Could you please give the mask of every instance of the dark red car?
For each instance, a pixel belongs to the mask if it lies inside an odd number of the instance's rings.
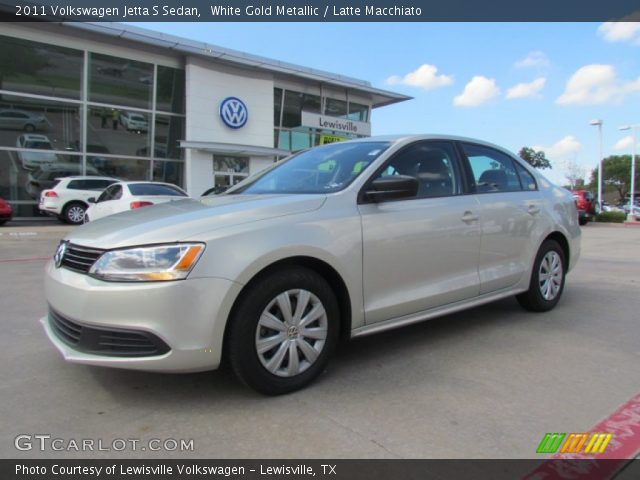
[[[571,190],[575,200],[579,215],[579,224],[584,225],[593,219],[596,213],[596,200],[592,192],[585,190]]]
[[[0,196],[0,225],[2,225],[8,221],[12,219],[13,211],[11,205],[2,198]]]

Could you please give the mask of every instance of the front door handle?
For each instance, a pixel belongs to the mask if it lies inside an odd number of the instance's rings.
[[[539,212],[540,214],[540,208],[534,205],[529,205],[527,211],[530,215],[537,215]]]
[[[477,221],[479,218],[479,216],[474,214],[470,211],[465,211],[465,212],[461,218],[462,221],[466,223],[471,223]]]

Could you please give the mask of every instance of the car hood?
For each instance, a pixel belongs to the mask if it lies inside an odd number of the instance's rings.
[[[69,234],[66,239],[77,244],[91,247],[108,249],[128,246],[180,241],[195,238],[199,235],[226,227],[283,216],[297,214],[315,210],[321,207],[327,197],[322,194],[312,195],[224,195],[174,201],[112,215],[81,226]]]

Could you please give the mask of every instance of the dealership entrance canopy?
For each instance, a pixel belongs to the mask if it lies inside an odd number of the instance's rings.
[[[194,197],[215,186],[222,190],[292,152],[317,145],[371,135],[371,109],[403,101],[411,97],[372,87],[369,82],[143,29],[115,23],[38,23],[3,24],[0,46],[0,196],[11,202],[18,218],[38,215],[37,202],[40,191],[51,186],[57,177],[82,174],[111,176],[122,179],[167,181],[184,187]]]

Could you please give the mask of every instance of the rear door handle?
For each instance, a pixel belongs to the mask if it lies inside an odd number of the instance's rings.
[[[477,221],[479,218],[479,216],[474,214],[470,211],[465,211],[465,212],[461,218],[462,221],[466,223],[471,223]]]
[[[539,213],[540,213],[540,208],[534,205],[529,205],[527,211],[530,215],[535,215]]]

